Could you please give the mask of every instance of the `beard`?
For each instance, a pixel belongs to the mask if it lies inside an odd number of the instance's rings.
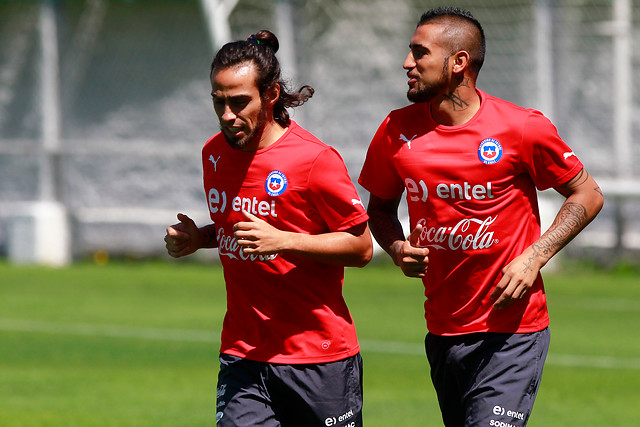
[[[438,96],[448,92],[448,61],[449,57],[447,56],[444,60],[441,74],[438,80],[428,83],[424,83],[420,81],[412,88],[408,88],[407,95],[408,100],[415,103],[426,102],[430,102]]]
[[[252,129],[242,137],[238,138],[235,138],[228,135],[223,130],[222,133],[228,144],[234,149],[240,150],[244,150],[248,145],[253,145],[257,146],[259,140],[264,130],[267,118],[266,110],[261,109],[255,127]]]
[[[407,96],[408,100],[414,103],[429,102],[434,99],[437,95],[441,93],[440,89],[433,85],[424,86],[411,88],[407,91]]]

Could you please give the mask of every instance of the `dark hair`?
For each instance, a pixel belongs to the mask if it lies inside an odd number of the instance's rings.
[[[472,70],[477,74],[480,70],[484,61],[486,49],[486,44],[484,31],[479,21],[467,10],[456,7],[438,7],[426,11],[421,17],[417,25],[417,27],[430,23],[436,23],[445,25],[449,27],[447,31],[452,35],[449,41],[451,45],[452,53],[462,50],[468,51],[470,55],[470,65]]]
[[[274,106],[274,120],[283,127],[290,126],[290,119],[287,107],[297,107],[305,103],[313,94],[314,90],[311,86],[305,85],[296,91],[291,92],[281,76],[280,64],[275,54],[279,48],[278,38],[271,32],[266,29],[251,35],[248,39],[227,43],[216,54],[211,65],[211,74],[216,70],[228,68],[248,62],[252,62],[257,68],[257,78],[256,85],[262,98],[267,90],[278,84],[280,88],[280,95]]]

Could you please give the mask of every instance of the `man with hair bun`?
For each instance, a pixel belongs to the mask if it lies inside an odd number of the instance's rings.
[[[262,30],[247,39],[226,44],[214,56],[210,74],[214,109],[220,123],[220,132],[209,139],[202,151],[204,186],[212,223],[199,227],[186,215],[178,214],[179,223],[168,227],[165,240],[169,256],[183,257],[203,248],[218,248],[227,289],[227,309],[222,330],[216,416],[218,426],[362,426],[362,364],[354,324],[342,294],[344,266],[365,266],[372,257],[372,242],[367,223],[368,217],[338,152],[315,137],[290,119],[287,108],[300,106],[313,95],[310,85],[291,92],[281,78],[280,65],[275,55],[279,42],[273,33]]]
[[[485,57],[485,40],[482,26],[468,11],[457,8],[436,8],[423,14],[412,36],[403,68],[407,71],[409,106],[390,112],[372,139],[359,181],[371,193],[368,208],[371,232],[406,276],[421,278],[425,287],[426,351],[445,426],[524,426],[529,418],[538,389],[550,338],[546,299],[540,269],[596,216],[603,204],[602,192],[572,150],[562,141],[552,123],[538,111],[522,108],[476,89],[476,80]],[[536,190],[553,188],[566,198],[550,228],[541,236]],[[410,235],[406,239],[398,217],[399,202],[405,190],[410,220]]]

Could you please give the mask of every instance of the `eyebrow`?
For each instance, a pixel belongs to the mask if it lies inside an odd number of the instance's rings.
[[[409,46],[410,49],[419,48],[426,49],[424,50],[429,50],[428,47],[425,46],[420,44],[414,43],[410,43]]]
[[[211,94],[212,97],[217,98],[237,99],[239,99],[251,98],[251,96],[247,94],[239,94],[226,97],[222,97],[216,96],[215,91],[212,91]]]

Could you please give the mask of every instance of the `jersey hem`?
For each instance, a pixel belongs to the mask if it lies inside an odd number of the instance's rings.
[[[523,327],[519,327],[514,330],[501,329],[493,328],[484,328],[474,329],[466,331],[446,332],[439,330],[435,328],[431,329],[427,328],[429,332],[435,335],[442,336],[456,336],[467,335],[477,333],[497,333],[518,334],[533,333],[541,331],[548,327],[549,327],[549,321],[545,321],[538,325],[534,325]]]
[[[316,356],[285,356],[281,355],[268,358],[259,358],[247,357],[247,355],[239,352],[236,352],[231,349],[225,350],[221,350],[220,353],[226,354],[242,358],[243,359],[267,363],[290,364],[310,364],[334,362],[354,356],[360,352],[360,348],[359,345],[354,348],[340,353],[336,353],[320,357]]]

